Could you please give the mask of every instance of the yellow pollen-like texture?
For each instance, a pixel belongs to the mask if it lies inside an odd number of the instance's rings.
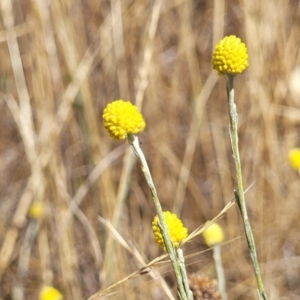
[[[168,211],[164,211],[163,214],[169,236],[175,248],[177,248],[182,241],[186,238],[188,234],[188,230],[183,225],[182,221],[174,214]],[[154,239],[157,244],[166,251],[163,238],[158,223],[158,216],[155,216],[155,217],[152,223],[152,230],[154,235]]]
[[[132,104],[128,101],[119,100],[115,100],[107,105],[103,112],[103,123],[105,128],[114,139],[119,140],[126,139],[129,134],[137,134],[144,130],[146,124],[141,114],[138,110],[137,107]]]
[[[248,66],[248,57],[247,50],[246,46],[240,39],[233,35],[223,38],[215,47],[213,53],[211,62],[214,69],[218,71],[219,74],[225,74],[236,75],[244,71]]]

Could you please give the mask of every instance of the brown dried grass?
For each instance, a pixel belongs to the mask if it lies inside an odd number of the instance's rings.
[[[1,89],[0,164],[1,173],[0,232],[0,299],[36,299],[42,284],[52,284],[62,291],[66,299],[86,299],[96,292],[130,275],[161,254],[153,242],[150,224],[155,213],[147,186],[128,146],[111,140],[102,127],[101,112],[107,103],[117,98],[129,99],[140,107],[147,122],[147,129],[140,137],[164,209],[176,211],[191,231],[218,214],[234,195],[235,179],[228,134],[228,118],[224,77],[217,77],[210,65],[212,47],[225,34],[239,35],[248,46],[250,65],[247,71],[236,78],[235,88],[239,117],[240,147],[245,186],[253,185],[246,196],[266,290],[270,299],[296,299],[300,293],[299,270],[299,177],[290,167],[287,160],[288,149],[299,145],[300,101],[288,88],[289,75],[299,63],[300,14],[298,1],[219,1],[144,1],[116,0],[58,1],[3,1],[1,5],[0,58]],[[234,205],[221,220],[227,239],[222,249],[229,299],[252,299],[256,297],[255,282],[238,211]],[[140,274],[118,286],[107,299],[164,299],[174,284],[170,264],[156,264],[150,276]],[[198,236],[184,246],[189,273],[201,270],[214,277],[213,259]],[[31,241],[28,262],[23,250],[33,221],[26,218],[31,201],[43,201],[46,213]],[[117,241],[110,229],[98,220],[98,216],[105,220],[110,220],[120,235]]]

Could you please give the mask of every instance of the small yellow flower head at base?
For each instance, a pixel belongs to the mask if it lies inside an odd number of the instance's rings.
[[[135,106],[128,101],[119,100],[115,100],[107,105],[103,112],[103,116],[104,127],[114,139],[119,140],[126,139],[129,134],[137,134],[143,131],[146,125],[142,115],[141,115],[136,106]]]
[[[291,167],[297,171],[300,171],[300,148],[294,148],[289,151],[289,160]]]
[[[50,286],[46,286],[44,287],[43,287],[39,295],[39,300],[63,300],[63,297],[61,293],[56,289]]]
[[[225,74],[236,75],[244,71],[248,66],[248,57],[246,45],[242,43],[240,39],[233,35],[224,37],[216,46],[215,45],[211,62],[213,67],[213,69],[217,70],[219,74]]]
[[[44,208],[43,203],[39,201],[40,202],[33,202],[30,207],[28,212],[28,216],[32,219],[38,220],[39,219],[43,217],[44,213]]]
[[[211,247],[222,242],[223,242],[224,238],[223,230],[222,230],[221,226],[216,223],[213,223],[213,224],[203,231],[203,237],[205,244],[209,247]]]
[[[177,248],[182,241],[187,237],[188,232],[187,228],[184,227],[182,221],[174,214],[168,211],[164,211],[163,214],[167,229],[170,238],[175,248]],[[157,215],[156,215],[152,223],[152,229],[154,236],[155,242],[162,248],[166,251],[162,234],[161,233],[158,223],[159,220]]]

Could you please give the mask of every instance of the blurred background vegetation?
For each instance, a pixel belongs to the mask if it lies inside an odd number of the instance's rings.
[[[299,76],[300,14],[299,1],[273,0],[260,1],[216,0],[145,0],[55,0],[23,1],[1,0],[0,63],[1,108],[0,131],[0,299],[37,299],[41,287],[46,284],[57,287],[67,300],[86,299],[98,291],[126,277],[163,253],[152,240],[151,223],[156,211],[138,163],[134,159],[128,143],[113,141],[103,129],[101,115],[106,104],[120,98],[136,103],[147,121],[146,131],[140,135],[141,146],[146,155],[163,208],[178,213],[190,232],[216,216],[233,197],[235,175],[229,140],[225,76],[218,76],[210,64],[213,46],[225,35],[236,34],[248,46],[249,68],[235,79],[235,92],[239,118],[240,147],[245,189],[252,184],[246,195],[250,218],[254,231],[262,274],[269,299],[299,299],[300,290],[299,175],[289,166],[288,150],[300,145],[300,111]],[[257,299],[256,286],[238,208],[234,205],[220,221],[226,236],[222,251],[229,299]],[[102,299],[169,299],[166,290],[174,288],[175,283],[169,263],[155,265],[156,276],[140,275],[119,285]],[[188,273],[202,271],[215,279],[212,255],[199,237],[184,246]],[[38,204],[44,213],[37,220],[27,216],[32,203]],[[119,236],[114,235],[109,225],[116,229]]]

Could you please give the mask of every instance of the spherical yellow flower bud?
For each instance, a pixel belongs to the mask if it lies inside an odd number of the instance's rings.
[[[248,64],[248,60],[247,49],[244,43],[242,43],[240,39],[233,35],[227,36],[220,41],[215,47],[213,54],[211,63],[212,63],[213,68],[219,72],[219,74],[225,74],[236,75],[242,72],[247,68]]]
[[[187,237],[188,232],[187,228],[184,227],[181,220],[174,214],[168,211],[164,211],[163,214],[167,229],[170,238],[175,248],[177,248],[182,241]],[[162,248],[166,251],[163,238],[158,224],[158,216],[155,216],[155,217],[152,223],[152,229],[154,236],[155,242]]]
[[[146,124],[142,116],[138,110],[136,106],[132,105],[130,102],[121,100],[116,100],[106,106],[103,113],[103,120],[105,128],[113,138],[118,140],[127,138],[127,134],[136,134],[144,130]]]
[[[289,160],[290,164],[295,170],[300,171],[300,148],[294,148],[289,151]]]
[[[63,300],[63,296],[62,295],[58,290],[54,288],[49,286],[44,286],[46,287],[43,287],[39,295],[39,300]]]
[[[216,223],[213,223],[213,224],[203,231],[203,237],[205,244],[209,247],[211,247],[222,242],[224,239],[224,235],[221,226]]]
[[[40,202],[33,202],[30,207],[28,212],[28,216],[33,219],[39,219],[43,216],[44,212],[44,208],[42,203]]]

